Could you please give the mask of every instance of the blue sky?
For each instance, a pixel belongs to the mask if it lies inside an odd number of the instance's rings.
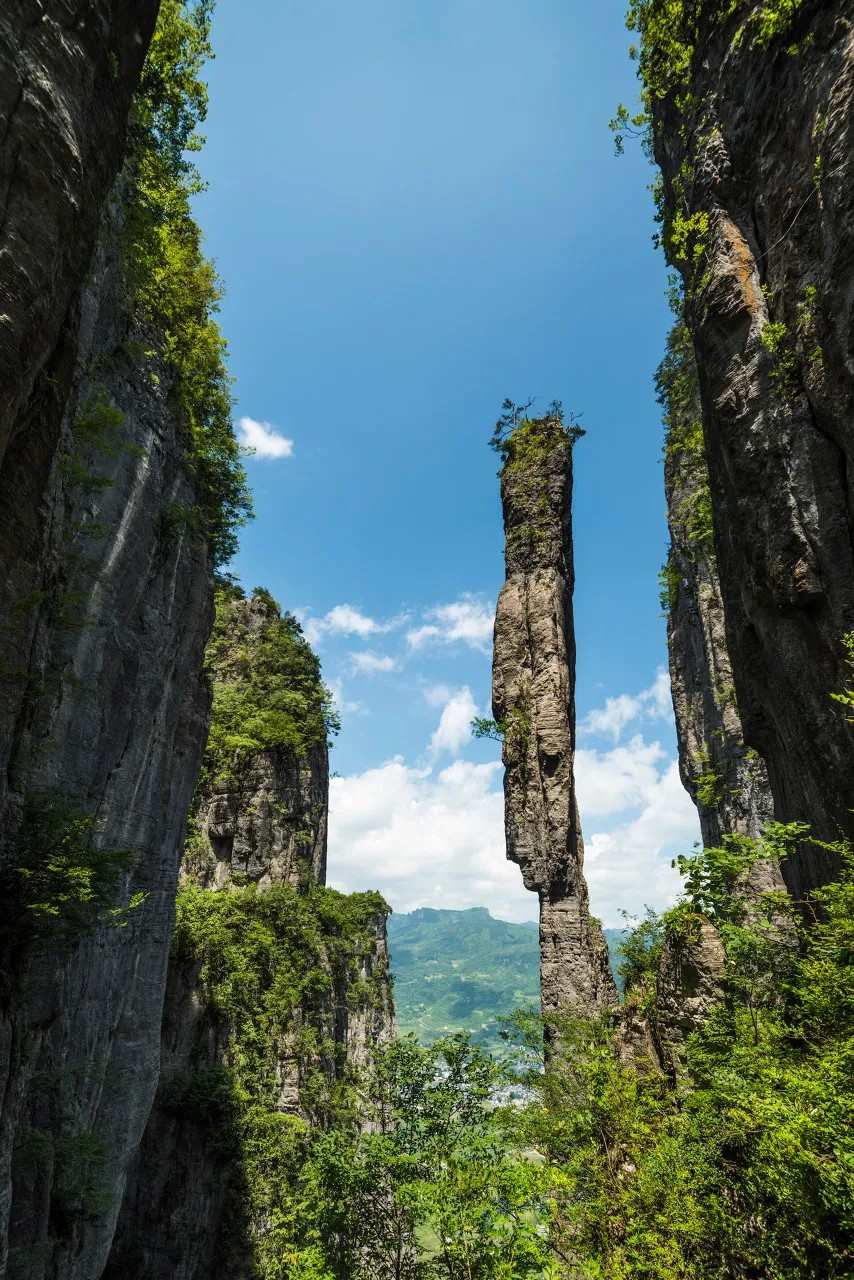
[[[496,751],[464,737],[464,716],[488,704],[490,616],[502,575],[502,535],[495,458],[485,446],[503,397],[563,400],[589,431],[576,450],[575,522],[580,792],[594,908],[613,924],[620,906],[662,905],[674,891],[669,859],[694,841],[696,822],[674,776],[672,720],[658,672],[667,660],[655,580],[666,546],[660,418],[651,382],[668,327],[664,264],[651,245],[650,169],[637,149],[617,160],[607,123],[618,102],[636,94],[621,1],[593,6],[559,0],[368,0],[218,0],[207,146],[201,164],[209,187],[198,214],[227,290],[222,312],[244,433],[261,448],[249,464],[258,518],[246,531],[235,567],[245,586],[263,585],[303,619],[342,705],[343,729],[333,753],[330,882],[346,888],[381,887],[395,907],[484,905],[511,919],[536,915],[515,868],[504,864]]]

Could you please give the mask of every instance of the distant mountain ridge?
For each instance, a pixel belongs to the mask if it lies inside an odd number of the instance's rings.
[[[387,925],[398,1029],[404,1034],[412,1032],[425,1043],[450,1032],[470,1031],[475,1042],[494,1053],[502,1049],[501,1020],[518,1008],[540,1006],[538,926],[535,922],[516,923],[495,919],[485,907],[451,910],[424,907],[405,914],[393,914]],[[620,929],[604,930],[613,960],[624,931]]]

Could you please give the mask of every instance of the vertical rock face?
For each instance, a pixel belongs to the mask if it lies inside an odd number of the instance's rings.
[[[564,1005],[592,1012],[616,1004],[617,998],[601,928],[590,915],[583,871],[583,845],[574,789],[575,714],[574,701],[575,651],[572,606],[574,582],[571,523],[572,451],[571,435],[558,416],[519,423],[502,447],[501,491],[506,541],[506,580],[498,599],[494,639],[493,682],[493,714],[504,731],[505,823],[508,857],[520,864],[526,887],[539,895],[542,999],[546,1013]]]
[[[157,1081],[160,1020],[177,874],[188,809],[203,750],[210,699],[201,664],[212,615],[210,562],[204,539],[163,519],[167,510],[191,510],[196,500],[181,420],[169,402],[171,371],[157,359],[138,360],[134,343],[151,347],[154,337],[135,330],[118,298],[117,259],[108,252],[97,259],[95,281],[84,295],[77,384],[65,417],[64,454],[52,470],[45,544],[35,564],[40,589],[12,616],[10,626],[27,630],[31,638],[28,668],[4,674],[21,699],[9,743],[7,827],[13,832],[10,855],[21,856],[21,838],[46,810],[56,812],[58,825],[47,837],[64,841],[80,814],[93,814],[95,847],[128,852],[109,909],[140,899],[121,928],[93,924],[64,936],[62,905],[43,929],[32,903],[16,907],[32,936],[16,927],[4,936],[5,995],[0,1043],[2,1047],[3,1200],[8,1217],[9,1275],[30,1277],[96,1277],[106,1258],[128,1163],[141,1137]],[[95,416],[110,428],[89,431]]]
[[[212,775],[199,795],[194,837],[185,853],[181,877],[205,888],[220,888],[232,881],[259,885],[288,884],[299,888],[326,882],[329,771],[325,728],[319,720],[315,737],[293,750],[296,737],[310,734],[307,703],[305,721],[283,721],[278,727],[282,745],[253,751],[236,766],[211,764]],[[253,731],[252,716],[259,704],[261,681],[295,676],[303,653],[309,679],[317,666],[315,658],[298,640],[298,631],[291,619],[282,620],[276,603],[266,596],[255,596],[246,601],[223,599],[211,651],[217,653],[211,670],[215,700],[235,705],[250,737]],[[277,642],[283,646],[280,672],[262,671],[267,654],[269,668]],[[282,687],[279,691],[289,702],[300,697],[298,691]],[[260,707],[262,715],[271,721],[274,711],[270,704]]]
[[[655,152],[664,176],[665,245],[686,286],[685,317],[696,350],[723,617],[744,741],[766,762],[777,819],[807,821],[824,840],[853,833],[854,728],[840,715],[829,694],[851,684],[841,638],[854,627],[854,550],[852,492],[854,373],[851,360],[854,286],[854,198],[851,175],[854,134],[854,32],[849,5],[807,0],[787,6],[740,3],[725,20],[711,3],[675,14],[667,48],[647,43],[642,58],[653,121]],[[833,868],[829,855],[810,847],[785,862],[784,875],[796,894],[822,880]]]
[[[155,19],[157,3],[15,3],[0,14],[1,105],[0,186],[4,210],[0,235],[0,585],[3,662],[0,666],[0,878],[5,906],[0,952],[0,1274],[23,1280],[95,1280],[106,1263],[128,1166],[141,1138],[157,1084],[160,1027],[176,883],[189,806],[202,757],[211,697],[201,666],[212,617],[210,520],[218,499],[197,451],[211,448],[210,427],[219,428],[217,460],[234,479],[236,447],[227,422],[196,413],[180,371],[187,325],[177,337],[165,316],[141,301],[156,258],[159,297],[180,293],[206,275],[188,205],[180,206],[180,165],[166,169],[158,147],[157,102],[139,90],[131,154],[104,204],[122,156],[125,118]],[[192,323],[210,339],[208,367],[194,369],[194,389],[226,377],[208,313],[212,287],[195,289]],[[180,290],[151,247],[154,220],[159,251],[174,238],[183,235]],[[133,197],[146,162],[148,242]],[[141,269],[131,284],[127,257],[137,251]],[[157,219],[167,189],[171,214]],[[166,49],[183,57],[183,36]],[[173,3],[169,20],[183,19]]]
[[[774,812],[766,768],[756,751],[746,748],[727,645],[720,582],[712,540],[711,498],[703,447],[701,411],[696,366],[690,336],[680,323],[671,334],[667,358],[658,375],[666,415],[665,486],[671,542],[664,577],[663,605],[666,609],[670,673],[683,782],[697,806],[705,846],[719,845],[722,835],[732,833],[758,837]]]
[[[693,348],[688,330],[680,322],[669,335],[667,355],[658,373],[658,386],[665,417],[665,483],[671,544],[663,576],[662,603],[666,610],[670,671],[682,781],[697,806],[704,846],[719,846],[726,834],[759,838],[774,812],[767,772],[757,752],[745,746],[726,638],[720,585],[712,539],[712,517],[708,475],[704,454],[700,396]],[[687,1037],[700,1026],[723,993],[724,950],[714,928],[703,922],[693,940],[666,940],[656,986],[655,1037],[660,1061],[671,1076],[678,1073]],[[757,896],[784,887],[779,865],[760,858],[750,870],[749,892]]]
[[[43,424],[39,441],[24,441],[17,416],[33,390],[34,379],[45,373],[90,261],[105,199],[122,160],[127,115],[157,14],[158,0],[94,0],[82,6],[65,0],[7,0],[0,14],[0,234],[0,462],[5,472],[10,445],[15,444],[8,466],[20,476],[38,461],[24,495],[38,503],[38,479],[44,480],[58,431],[58,420]],[[0,540],[4,568],[17,550],[4,535]]]
[[[325,888],[329,709],[317,662],[294,621],[264,592],[246,600],[228,587],[221,592],[207,663],[214,691],[211,733],[183,865],[177,928],[164,1009],[160,1088],[128,1188],[106,1278],[143,1275],[149,1280],[214,1280],[223,1275],[267,1276],[282,1250],[276,1224],[285,1222],[308,1126],[328,1123],[336,1093],[354,1085],[374,1046],[388,1040],[394,1029],[386,934],[387,908],[376,893],[346,897]]]

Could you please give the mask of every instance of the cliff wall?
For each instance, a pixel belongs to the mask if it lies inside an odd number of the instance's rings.
[[[288,1232],[295,1216],[292,1205],[311,1133],[358,1108],[359,1076],[373,1046],[387,1041],[394,1029],[385,924],[388,910],[378,894],[342,895],[324,888],[328,791],[327,733],[336,725],[316,660],[293,620],[264,592],[247,600],[227,586],[221,592],[207,663],[214,691],[211,732],[182,868],[177,923],[164,1010],[159,1091],[128,1189],[106,1277],[144,1275],[151,1280],[214,1280],[215,1276],[277,1276],[282,1254],[300,1243]]]
[[[583,870],[583,844],[574,788],[575,716],[574,702],[575,648],[572,608],[574,580],[571,522],[572,472],[572,434],[558,415],[539,419],[521,418],[502,443],[501,493],[506,539],[506,580],[498,599],[494,637],[493,678],[493,714],[503,733],[505,824],[508,857],[520,864],[526,887],[538,893],[540,904],[541,985],[543,1008],[546,1014],[562,1005],[595,1012],[618,1003],[601,926],[590,916]]]
[[[8,207],[0,262],[9,282],[9,314],[3,319],[4,411],[10,424],[0,475],[4,665],[0,673],[3,810],[2,1007],[0,1011],[0,1273],[16,1278],[97,1278],[106,1262],[128,1165],[140,1141],[157,1084],[160,1024],[176,883],[188,811],[203,752],[210,696],[201,665],[212,616],[212,565],[245,502],[230,423],[212,411],[225,376],[210,287],[196,291],[193,317],[168,306],[194,279],[212,282],[189,211],[190,169],[164,145],[163,121],[174,105],[179,137],[199,119],[200,99],[187,109],[183,95],[204,52],[206,19],[169,0],[133,103],[130,141],[122,172],[107,194],[122,156],[125,118],[154,18],[155,5],[16,5],[0,17],[3,57],[20,81],[2,145]],[[191,387],[185,363],[190,335],[206,335],[211,359]],[[173,74],[163,36],[185,77]]]
[[[664,247],[685,284],[684,318],[696,353],[716,563],[734,692],[745,745],[766,762],[777,819],[806,821],[823,840],[852,834],[851,799],[854,733],[829,696],[850,682],[843,642],[854,618],[851,464],[853,372],[850,356],[854,270],[850,168],[854,134],[854,34],[847,4],[802,0],[794,4],[677,5],[667,18],[659,3],[633,6],[642,34],[641,67],[656,159],[662,170],[661,206]],[[783,873],[795,894],[808,889],[832,873],[832,856],[810,845],[786,860]]]

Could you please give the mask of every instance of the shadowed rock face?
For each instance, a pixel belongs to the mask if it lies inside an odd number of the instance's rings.
[[[670,673],[682,781],[697,807],[704,847],[719,846],[726,834],[760,838],[774,811],[766,767],[756,752],[745,746],[726,638],[719,577],[712,540],[708,471],[704,455],[700,398],[693,344],[685,326],[677,323],[668,340],[668,351],[657,378],[665,420],[665,485],[671,541],[664,579],[663,604],[666,608]],[[656,1005],[652,1028],[658,1060],[671,1077],[680,1073],[687,1037],[700,1026],[722,993],[725,955],[716,931],[705,922],[694,937],[666,939],[656,986]],[[746,889],[754,897],[784,888],[779,864],[760,858],[751,868]]]
[[[656,157],[663,168],[667,216],[709,221],[697,249],[679,262],[687,289],[686,319],[696,353],[714,524],[714,547],[734,690],[745,743],[766,762],[777,819],[807,821],[824,840],[853,834],[854,731],[829,696],[852,682],[840,641],[854,626],[854,470],[854,366],[850,357],[854,319],[854,33],[849,5],[803,0],[787,32],[760,48],[750,32],[738,40],[737,29],[755,6],[742,5],[729,22],[704,20],[689,77],[686,115],[678,113],[671,98],[655,101]],[[809,846],[787,861],[783,870],[790,888],[798,894],[831,874],[833,858]]]
[[[187,811],[205,740],[208,699],[200,665],[211,616],[210,563],[204,543],[185,529],[167,529],[162,511],[196,504],[183,430],[169,404],[170,374],[159,359],[133,360],[126,344],[157,349],[157,336],[136,330],[119,297],[114,216],[103,208],[123,155],[126,118],[157,13],[157,0],[8,1],[0,13],[0,612],[5,662],[0,677],[0,832],[6,857],[27,811],[44,813],[48,796],[71,796],[98,824],[97,844],[134,855],[118,886],[118,902],[143,895],[124,927],[33,943],[24,912],[6,915],[2,937],[3,1004],[0,1013],[0,1274],[34,1280],[96,1277],[105,1263],[128,1163],[142,1134],[157,1080],[159,1029],[177,869]],[[77,429],[96,394],[122,424],[104,444],[82,440]]]
[[[665,488],[671,542],[666,569],[667,632],[671,685],[678,738],[680,771],[683,783],[697,806],[705,846],[719,845],[722,836],[730,832],[757,838],[774,813],[766,767],[756,752],[746,748],[727,643],[719,575],[712,540],[708,469],[704,457],[700,397],[691,335],[679,324],[670,336],[668,356],[658,375],[668,428],[665,450]]]
[[[89,0],[85,5],[68,0],[5,0],[0,15],[0,210],[0,464],[18,431],[16,417],[50,360],[75,295],[79,294],[94,246],[104,201],[122,160],[127,114],[156,19],[158,0]],[[53,422],[53,433],[45,431],[46,451],[39,451],[41,479],[59,423]],[[32,447],[32,443],[17,439],[18,452]],[[4,558],[15,550],[2,538]]]
[[[202,757],[210,697],[201,667],[212,616],[211,564],[204,541],[186,524],[164,522],[164,511],[193,508],[196,499],[182,423],[170,404],[171,372],[155,355],[139,361],[136,348],[156,348],[156,335],[138,331],[123,308],[110,214],[82,306],[73,391],[64,415],[60,457],[51,471],[42,540],[28,564],[36,589],[8,621],[11,651],[27,640],[26,677],[6,671],[4,690],[17,711],[3,745],[8,752],[6,824],[13,836],[27,810],[38,812],[52,795],[69,798],[97,819],[99,847],[129,851],[132,861],[118,884],[118,903],[143,894],[123,928],[99,927],[65,940],[58,926],[33,945],[3,933],[4,1004],[0,1018],[1,1143],[0,1202],[8,1215],[9,1275],[34,1280],[87,1280],[101,1273],[110,1244],[127,1168],[141,1137],[157,1084],[160,1024],[178,869],[189,806]],[[76,424],[90,412],[94,396],[114,412],[115,426],[93,443],[81,438]]]
[[[205,889],[213,900],[219,894],[260,893],[243,901],[260,903],[259,928],[269,924],[262,907],[267,892],[285,885],[305,896],[302,917],[306,931],[300,938],[290,918],[300,915],[299,903],[290,898],[283,911],[283,966],[323,973],[326,985],[316,983],[293,1011],[285,1030],[261,1045],[271,1113],[323,1124],[323,1106],[308,1082],[320,1072],[329,1088],[366,1064],[372,1048],[394,1034],[394,1012],[388,968],[385,910],[376,906],[351,938],[327,921],[309,891],[325,883],[329,771],[325,726],[318,705],[323,695],[316,660],[297,630],[296,638],[269,595],[246,600],[221,598],[207,665],[215,689],[238,681],[247,724],[256,708],[268,710],[252,680],[281,676],[298,688],[311,688],[310,703],[298,727],[307,736],[303,750],[280,745],[228,762],[214,745],[208,748],[181,872],[182,885]],[[136,1274],[150,1280],[215,1280],[235,1273],[235,1242],[248,1275],[255,1248],[271,1225],[247,1211],[239,1125],[234,1126],[230,1145],[222,1145],[223,1115],[175,1104],[209,1074],[232,1070],[236,1056],[232,1025],[213,1007],[197,959],[176,953],[171,958],[163,1018],[160,1088],[131,1174],[105,1279],[118,1280]],[[254,970],[250,978],[261,993],[274,979],[287,988],[287,974]],[[288,1187],[284,1178],[276,1202],[287,1212]],[[217,740],[219,706],[215,694],[211,743]],[[318,681],[307,687],[306,673]]]
[[[539,895],[542,999],[545,1013],[563,1004],[591,1012],[616,1004],[617,998],[601,928],[590,916],[583,870],[583,845],[574,789],[575,713],[574,701],[575,649],[572,610],[574,579],[571,530],[572,454],[568,432],[555,418],[523,423],[509,440],[500,479],[506,541],[506,580],[499,595],[494,633],[493,715],[504,726],[505,824],[508,857],[519,864],[526,887]]]

